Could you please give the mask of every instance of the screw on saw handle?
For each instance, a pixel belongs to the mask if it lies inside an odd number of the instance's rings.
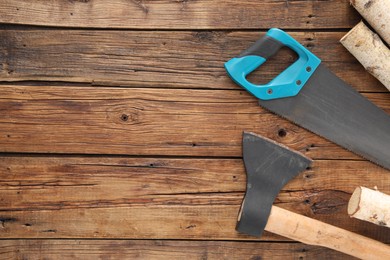
[[[225,63],[225,68],[230,76],[236,83],[245,88],[255,96],[260,99],[264,100],[268,100],[293,96],[297,95],[304,85],[320,64],[321,60],[304,47],[292,37],[280,29],[271,28],[264,37],[255,42],[251,47],[244,51],[238,56]],[[268,83],[264,85],[256,85],[250,82],[246,79],[247,75],[263,64],[270,57],[277,53],[279,49],[285,45],[296,52],[299,57],[296,61],[276,77]]]

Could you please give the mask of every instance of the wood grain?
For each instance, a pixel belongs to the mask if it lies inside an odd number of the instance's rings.
[[[377,186],[383,191],[390,192],[390,176],[387,171],[258,107],[254,98],[234,84],[226,75],[222,64],[252,44],[271,27],[285,28],[306,47],[321,58],[330,69],[390,113],[390,96],[379,82],[367,73],[337,41],[362,18],[346,1],[282,0],[246,1],[218,0],[214,1],[74,0],[29,1],[25,0],[2,0],[0,7],[0,259],[206,259],[349,259],[345,255],[323,248],[304,245],[267,232],[261,239],[239,235],[235,230],[236,219],[245,189],[245,176],[241,155],[241,137],[243,129],[267,136],[316,159],[312,168],[299,175],[282,190],[275,203],[279,206],[390,244],[390,234],[388,230],[348,217],[346,210],[349,197],[356,185]],[[282,49],[277,56],[248,77],[255,83],[264,83],[270,80],[295,59],[294,54]]]
[[[192,159],[105,157],[49,157],[37,156],[29,157],[9,156],[0,158],[0,169],[1,175],[0,190],[3,198],[0,202],[1,210],[39,210],[63,208],[88,207],[109,207],[122,206],[128,203],[137,205],[144,203],[131,200],[141,197],[150,198],[154,196],[207,193],[244,193],[246,178],[242,159]],[[305,200],[311,197],[319,195],[320,191],[337,191],[350,194],[355,188],[363,183],[369,187],[377,186],[379,190],[385,192],[390,191],[390,176],[386,170],[368,162],[356,161],[335,161],[321,160],[315,162],[311,169],[303,173],[293,180],[282,190],[286,193],[293,193],[297,196],[287,197],[281,194],[278,198],[278,203],[287,203],[292,202],[303,203],[307,207],[314,203],[309,203]],[[312,214],[321,213],[319,208]],[[324,204],[331,203],[328,199]]]
[[[292,259],[356,259],[338,252],[323,248],[305,245],[298,243],[236,242],[206,241],[182,241],[160,240],[151,241],[149,240],[7,240],[0,243],[0,256],[4,259],[83,259],[87,260],[104,259],[167,259],[171,260],[188,259],[197,259],[201,260],[208,259],[274,259],[279,260]]]
[[[232,0],[208,1],[204,0],[192,1],[173,1],[169,0],[153,1],[133,0],[135,1],[119,0],[106,1],[102,0],[87,0],[65,1],[60,0],[46,1],[34,1],[34,5],[29,0],[3,0],[0,9],[0,22],[4,23],[72,27],[111,28],[122,28],[141,29],[145,28],[156,29],[203,29],[216,28],[223,29],[252,28],[256,29],[273,27],[294,28],[346,28],[351,27],[358,22],[359,16],[354,9],[350,7],[348,1],[331,0],[327,1],[287,1],[281,0],[251,1],[243,1],[239,2]]]
[[[5,81],[37,80],[79,82],[101,85],[141,87],[189,88],[214,89],[241,89],[227,75],[223,65],[228,60],[244,50],[265,33],[259,32],[199,31],[117,31],[73,30],[28,30],[0,30],[0,80]],[[292,36],[321,58],[325,64],[337,75],[361,91],[378,92],[387,91],[385,87],[368,73],[364,69],[356,60],[338,41],[345,32],[291,32]],[[266,83],[278,74],[294,60],[294,55],[286,50],[282,50],[277,56],[250,76],[250,81],[257,83]]]
[[[0,152],[106,154],[196,156],[241,156],[242,131],[251,131],[268,137],[300,151],[313,158],[320,159],[361,158],[277,116],[263,110],[257,105],[257,101],[245,91],[225,90],[157,89],[73,87],[69,86],[12,86],[2,85],[0,89],[1,94],[0,101]],[[378,94],[365,94],[372,101],[387,111],[390,111],[389,93]]]
[[[239,235],[235,230],[236,219],[245,189],[245,173],[241,159],[192,159],[105,157],[46,157],[36,156],[30,157],[8,156],[0,158],[0,171],[1,175],[0,190],[0,237],[5,238],[131,238],[154,239],[203,239],[252,240],[257,238]],[[363,184],[369,187],[376,186],[384,192],[390,192],[390,176],[386,170],[367,162],[355,161],[316,161],[311,169],[302,173],[285,186],[276,200],[276,205],[290,210],[355,232],[385,242],[390,242],[390,230],[354,219],[350,219],[347,213],[347,206],[350,195],[356,186]],[[286,239],[266,232],[261,240],[284,240]]]

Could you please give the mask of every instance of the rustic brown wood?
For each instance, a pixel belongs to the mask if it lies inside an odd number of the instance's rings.
[[[114,202],[122,199],[143,196],[178,194],[245,192],[245,176],[242,159],[175,159],[153,158],[109,158],[57,157],[53,158],[39,157],[11,157],[0,157],[2,175],[1,188],[5,199],[0,204],[4,210],[23,210],[36,209],[40,210],[62,208],[72,208],[76,206],[87,206],[101,200],[105,200]],[[337,190],[350,194],[359,183],[378,185],[380,189],[385,191],[390,190],[390,185],[385,181],[390,178],[385,170],[368,162],[352,161],[315,161],[313,168],[292,181],[283,189],[285,192],[294,191],[301,195],[302,189],[312,192],[311,196],[315,196],[322,190]],[[300,202],[310,197],[308,192],[307,196],[290,198],[280,197],[280,203],[296,201]],[[23,190],[24,198],[20,201],[17,191]],[[127,194],[122,191],[132,191]],[[122,206],[128,202],[122,201]],[[37,200],[42,204],[36,205]],[[356,169],[350,169],[353,165]]]
[[[99,258],[196,259],[291,259],[347,259],[345,255],[323,248],[303,245],[266,232],[262,240],[237,234],[234,227],[245,188],[245,176],[241,156],[241,130],[249,130],[266,136],[300,151],[311,157],[336,160],[315,160],[313,168],[301,174],[284,188],[276,200],[277,206],[389,243],[390,233],[382,228],[348,217],[346,210],[349,197],[356,186],[377,187],[383,191],[390,191],[390,180],[387,171],[258,107],[254,98],[234,84],[223,69],[223,63],[247,47],[272,26],[287,29],[339,76],[362,92],[372,92],[367,97],[390,113],[389,96],[383,86],[363,69],[353,57],[337,41],[360,20],[360,16],[347,1],[286,1],[282,0],[248,1],[200,1],[56,0],[46,1],[4,0],[0,5],[0,150],[0,247],[0,258],[21,259],[95,259]],[[292,53],[282,49],[277,57],[249,76],[255,83],[268,81],[294,60]],[[45,154],[3,154],[5,153],[60,153],[56,156]],[[23,86],[17,81],[36,81]],[[236,242],[219,242],[214,240],[241,240]],[[86,238],[86,240],[69,240],[63,238]],[[4,240],[17,237],[23,240]],[[49,26],[41,28],[27,25]]]
[[[171,260],[180,259],[254,259],[274,259],[279,260],[292,259],[356,259],[335,251],[323,248],[305,245],[298,243],[234,242],[206,241],[181,241],[159,240],[152,241],[148,240],[35,240],[9,240],[0,242],[0,255],[2,259],[83,259],[87,260],[104,259],[167,259]]]
[[[241,159],[200,159],[79,157],[30,157],[8,156],[0,158],[0,171],[1,175],[0,190],[2,195],[0,201],[0,238],[111,238],[178,239],[188,238],[195,239],[256,239],[238,234],[235,230],[236,219],[245,189],[245,173]],[[363,183],[369,187],[376,185],[384,192],[390,192],[390,176],[386,170],[368,162],[356,161],[315,161],[312,169],[304,172],[285,186],[276,201],[277,205],[290,210],[349,230],[385,242],[390,242],[390,230],[349,218],[347,211],[348,200],[355,187]],[[284,240],[286,239],[266,232],[262,240]]]
[[[217,200],[211,195],[198,196],[194,195],[172,195],[167,198],[165,202],[161,203],[158,198],[138,198],[139,201],[157,201],[153,203],[131,206],[119,206],[108,208],[101,207],[89,208],[78,207],[72,208],[49,210],[11,211],[5,211],[1,213],[1,227],[0,232],[1,238],[116,238],[139,239],[190,239],[213,240],[260,240],[259,238],[242,235],[235,231],[237,213],[239,209],[241,196],[227,195],[217,195]],[[319,216],[314,218],[337,226],[341,226],[340,222],[344,224],[343,228],[389,244],[389,229],[381,228],[366,222],[343,219],[345,213],[333,213],[332,217]],[[268,241],[282,241],[287,239],[270,233],[265,232],[261,239]],[[293,211],[296,205],[281,205]]]
[[[0,168],[1,178],[0,187],[3,199],[0,203],[1,210],[20,211],[83,207],[111,207],[143,203],[131,200],[142,196],[150,198],[154,196],[205,193],[241,193],[245,191],[246,177],[242,159],[191,159],[106,157],[52,157],[36,156],[30,157],[8,156],[0,158]],[[337,202],[342,208],[357,185],[364,183],[368,187],[376,186],[383,192],[390,191],[390,176],[386,170],[368,162],[358,161],[343,161],[321,160],[315,162],[311,169],[306,171],[290,182],[282,191],[286,193],[290,193],[290,197],[281,194],[277,199],[277,203],[288,203],[293,202],[302,203],[306,208],[315,204],[312,214],[327,214],[332,212],[326,212],[326,204],[331,204],[332,191],[338,191],[342,197],[333,204],[334,212],[339,210]],[[312,199],[317,196],[322,197],[330,196],[321,207],[317,201],[307,202],[306,199]],[[304,214],[310,214],[308,209]]]
[[[292,148],[303,152],[310,157],[320,159],[339,158],[360,158],[350,152],[260,108],[256,100],[245,91],[223,90],[195,90],[105,88],[58,86],[10,86],[2,85],[0,89],[0,108],[2,112],[0,116],[0,152],[67,153],[114,154],[145,155],[218,156],[241,156],[242,130],[254,132],[283,143]],[[368,98],[388,112],[390,108],[389,95],[385,94],[365,94]]]
[[[60,0],[46,1],[10,0],[3,0],[0,9],[0,22],[7,23],[75,27],[110,28],[122,28],[181,29],[205,29],[214,28],[232,29],[241,28],[267,28],[277,26],[287,28],[343,28],[350,27],[357,23],[359,17],[347,1],[332,0],[328,1],[286,1],[282,0],[250,1],[242,1],[238,2],[233,0],[223,1],[172,1],[114,0],[110,1],[96,0],[86,0],[64,1]]]
[[[38,80],[81,82],[104,85],[140,87],[195,88],[226,89],[241,89],[229,79],[223,67],[224,62],[237,55],[265,33],[261,32],[238,32],[216,31],[207,32],[135,31],[40,30],[0,30],[0,81]],[[338,41],[346,32],[292,32],[292,36],[302,43],[322,59],[325,64],[340,77],[361,91],[380,92],[386,91],[383,85],[365,71],[352,55],[347,52]],[[256,83],[269,81],[293,61],[294,56],[285,50],[272,61],[251,76],[251,80]]]

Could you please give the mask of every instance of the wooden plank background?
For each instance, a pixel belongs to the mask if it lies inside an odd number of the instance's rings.
[[[253,29],[275,27],[308,29],[309,28],[344,28],[355,25],[360,19],[346,1],[335,0],[325,1],[311,1],[271,0],[259,1],[249,0],[245,1],[223,0],[212,1],[202,0],[193,1],[181,0],[177,1],[165,0],[156,1],[136,0],[113,0],[109,1],[99,0],[72,0],[66,1],[58,0],[44,1],[40,0],[32,2],[28,0],[3,0],[0,10],[3,23],[53,26],[98,28],[161,29],[228,29],[249,28]]]
[[[319,247],[304,245],[267,232],[260,239],[238,234],[234,229],[246,182],[241,155],[242,131],[251,131],[271,138],[301,152],[314,159],[313,167],[302,173],[283,188],[275,203],[282,207],[390,244],[390,230],[350,218],[345,213],[349,197],[356,186],[378,187],[383,192],[390,193],[390,172],[375,165],[328,141],[260,108],[254,98],[230,80],[223,69],[223,63],[240,52],[274,26],[284,29],[323,60],[324,64],[390,114],[390,95],[337,41],[361,19],[346,0],[320,1],[221,1],[158,1],[96,0],[48,1],[2,0],[0,7],[0,259],[94,259],[98,258],[183,259],[350,259],[343,254]],[[294,53],[283,50],[250,77],[253,82],[267,82],[295,59]]]
[[[0,252],[2,252],[3,259],[52,259],[61,256],[61,259],[77,259],[94,260],[98,258],[105,259],[173,259],[175,260],[186,259],[270,259],[283,260],[291,258],[300,259],[354,259],[332,250],[295,243],[254,243],[232,242],[210,241],[181,241],[159,240],[104,240],[94,240],[12,240],[4,241],[0,246]]]

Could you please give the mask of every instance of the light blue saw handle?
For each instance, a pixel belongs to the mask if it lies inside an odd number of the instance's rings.
[[[287,33],[277,28],[273,28],[268,31],[264,37],[259,40],[253,45],[238,56],[225,63],[225,68],[232,79],[238,84],[246,89],[259,99],[266,100],[296,96],[307,81],[314,72],[321,62],[321,60],[304,47]],[[266,59],[272,56],[284,45],[296,52],[299,58],[285,70],[268,83],[264,85],[256,85],[250,82],[246,79],[247,75],[266,62]]]

